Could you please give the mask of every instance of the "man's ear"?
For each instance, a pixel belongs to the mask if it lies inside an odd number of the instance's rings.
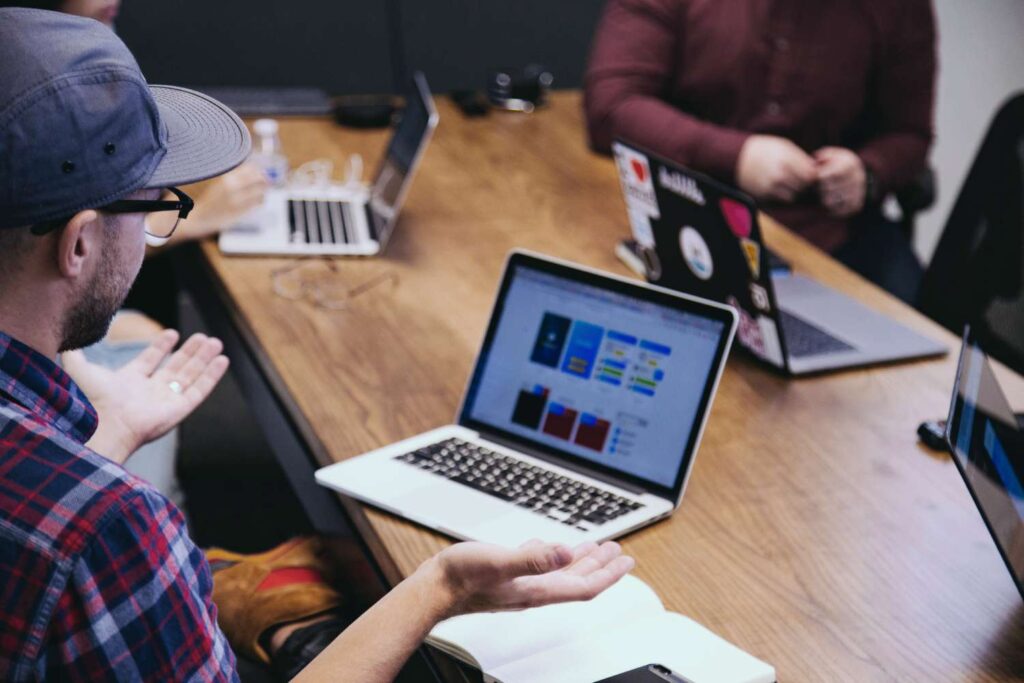
[[[56,256],[56,264],[61,276],[68,278],[77,278],[83,274],[88,260],[98,254],[103,245],[102,232],[103,228],[101,215],[96,210],[86,210],[75,214],[58,234]]]

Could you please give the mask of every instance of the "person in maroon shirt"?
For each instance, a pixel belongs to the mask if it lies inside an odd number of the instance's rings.
[[[585,110],[592,147],[606,153],[614,137],[624,138],[740,188],[755,197],[768,214],[879,283],[910,299],[921,269],[903,232],[883,219],[878,205],[886,194],[911,184],[924,169],[933,134],[936,49],[934,13],[930,0],[609,0],[598,27],[585,80]]]

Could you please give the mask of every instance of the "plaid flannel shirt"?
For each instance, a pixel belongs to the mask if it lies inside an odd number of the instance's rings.
[[[234,656],[217,624],[212,599],[212,576],[203,554],[189,539],[181,511],[150,486],[84,446],[97,427],[97,414],[77,386],[54,362],[0,332],[0,681],[67,680],[237,681]]]

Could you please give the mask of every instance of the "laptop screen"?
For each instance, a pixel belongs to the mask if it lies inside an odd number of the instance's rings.
[[[463,406],[462,423],[487,428],[576,462],[666,491],[676,490],[689,466],[733,328],[733,314],[726,308],[687,299],[534,259],[525,261],[512,257],[488,333]]]
[[[400,121],[395,130],[371,188],[370,199],[370,213],[373,223],[373,233],[382,244],[386,242],[405,197],[417,163],[430,138],[431,133],[437,122],[437,115],[427,81],[422,73],[417,72],[413,78]]]
[[[1003,368],[999,368],[1003,382],[1017,390],[1015,394],[1020,400],[1016,407],[1011,404],[988,358],[969,337],[963,347],[948,427],[948,437],[959,469],[1019,589],[1024,596],[1024,426],[1020,417],[1024,401],[1024,379]]]

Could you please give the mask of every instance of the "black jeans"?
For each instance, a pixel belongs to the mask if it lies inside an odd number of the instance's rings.
[[[909,304],[914,306],[924,270],[913,249],[909,238],[900,225],[887,220],[878,211],[870,211],[853,221],[850,240],[832,254],[835,258],[867,279]]]

